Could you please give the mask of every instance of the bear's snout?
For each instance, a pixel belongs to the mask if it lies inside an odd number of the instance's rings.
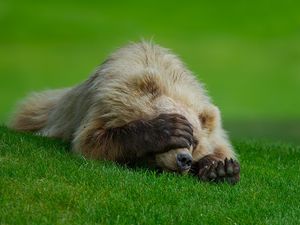
[[[192,162],[192,158],[191,154],[187,153],[180,153],[176,155],[176,159],[177,165],[179,170],[183,171],[188,170],[191,168]]]

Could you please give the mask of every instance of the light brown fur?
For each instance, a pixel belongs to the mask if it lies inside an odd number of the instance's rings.
[[[197,147],[188,149],[175,149],[168,152],[156,155],[156,163],[168,170],[176,170],[176,163],[175,156],[178,151],[189,151],[195,161],[209,154],[215,154],[218,159],[236,158],[235,154],[221,125],[220,113],[217,107],[212,104],[203,87],[177,57],[169,51],[151,43],[141,42],[142,43],[131,44],[113,53],[93,74],[90,78],[81,84],[72,88],[44,92],[33,95],[22,104],[12,120],[10,127],[20,131],[32,131],[45,136],[60,138],[72,142],[72,150],[91,158],[121,161],[126,157],[118,143],[113,143],[107,129],[120,127],[137,119],[150,120],[163,113],[177,113],[185,116],[193,126],[194,135],[198,142]]]

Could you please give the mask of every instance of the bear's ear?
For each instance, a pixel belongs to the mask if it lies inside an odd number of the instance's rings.
[[[220,112],[218,108],[216,106],[212,105],[209,105],[204,108],[204,110],[199,114],[199,118],[203,128],[204,129],[208,130],[209,134],[211,132],[219,125],[220,121]]]

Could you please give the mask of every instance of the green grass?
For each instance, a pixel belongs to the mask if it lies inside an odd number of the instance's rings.
[[[67,153],[68,146],[58,141],[12,132],[0,127],[0,224],[173,224],[177,223],[186,224],[297,224],[300,220],[299,191],[299,147],[260,141],[241,141],[244,137],[267,138],[274,140],[284,140],[299,143],[300,111],[299,103],[300,77],[300,24],[299,1],[262,0],[244,1],[191,1],[181,2],[152,0],[148,1],[70,1],[64,0],[42,1],[2,0],[0,4],[0,125],[7,120],[17,101],[25,96],[28,92],[74,85],[86,79],[90,72],[118,47],[144,37],[172,49],[205,84],[214,101],[220,108],[231,135],[237,140],[234,144],[239,152],[242,165],[242,180],[237,186],[203,184],[192,178],[166,174],[158,176],[149,171],[128,169],[110,162],[93,162]]]
[[[226,184],[218,185],[203,183],[192,177],[167,174],[158,175],[153,172],[142,169],[131,169],[109,162],[84,160],[84,158],[70,154],[67,145],[59,141],[10,131],[4,127],[0,127],[0,224],[273,224],[298,224],[300,217],[299,197],[300,193],[299,185],[300,179],[300,148],[291,145],[266,143],[248,140],[233,142],[239,153],[242,167],[241,182],[233,187]]]

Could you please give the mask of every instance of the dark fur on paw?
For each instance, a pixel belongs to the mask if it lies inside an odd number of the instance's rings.
[[[209,155],[202,158],[197,162],[193,165],[192,172],[193,174],[198,176],[199,179],[203,181],[214,182],[227,182],[231,184],[236,184],[240,179],[240,167],[239,163],[235,160],[226,158],[223,162],[223,160],[216,159],[213,155]]]
[[[188,148],[195,143],[193,136],[193,127],[185,117],[179,114],[161,114],[154,119],[146,121],[144,120],[139,120],[133,121],[121,127],[108,130],[108,137],[112,137],[114,142],[122,146],[128,152],[134,152],[138,157],[142,157],[142,156],[166,152],[172,149],[184,148]]]
[[[159,152],[164,152],[172,149],[181,148],[189,148],[193,143],[193,130],[192,126],[184,116],[177,114],[160,114],[159,116],[152,120],[148,122],[151,125],[146,134],[146,142],[145,140],[146,145],[150,146],[155,149]]]

